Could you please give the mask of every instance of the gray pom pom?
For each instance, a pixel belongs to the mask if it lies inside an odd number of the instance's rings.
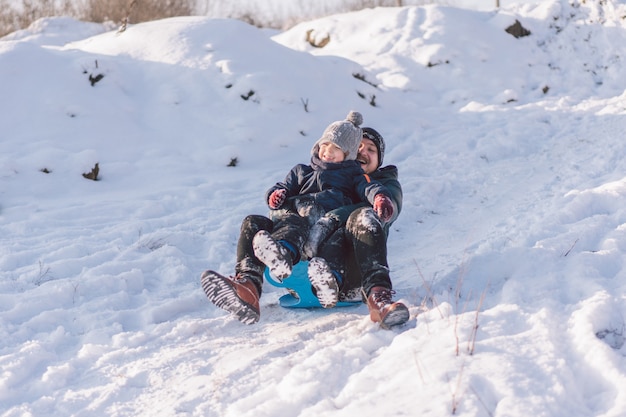
[[[353,124],[358,127],[359,126],[363,123],[363,118],[361,113],[356,111],[349,111],[351,112],[347,115],[346,120],[349,121]]]

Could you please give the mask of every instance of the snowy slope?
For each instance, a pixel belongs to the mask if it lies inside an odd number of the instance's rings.
[[[621,416],[626,414],[626,296],[626,152],[622,139],[626,121],[626,1],[578,2],[552,0],[489,12],[437,6],[370,9],[302,23],[285,32],[260,30],[237,21],[185,16],[131,26],[124,33],[68,19],[46,19],[0,40],[0,308],[0,416],[389,416]],[[265,286],[259,324],[246,327],[207,302],[199,285],[200,272],[208,268],[232,275],[240,222],[246,214],[265,214],[263,193],[296,163],[307,161],[311,146],[329,122],[342,119],[353,108],[388,140],[385,162],[399,166],[405,206],[388,242],[396,296],[410,305],[411,319],[405,327],[385,332],[369,321],[366,305],[334,310],[290,311],[277,306],[282,290]],[[532,35],[517,39],[504,31],[517,19]],[[308,30],[315,39],[331,38],[323,49],[305,42]],[[82,178],[99,163],[99,182]]]

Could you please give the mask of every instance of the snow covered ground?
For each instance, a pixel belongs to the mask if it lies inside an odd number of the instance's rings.
[[[492,12],[437,6],[373,9],[305,22],[283,33],[254,28],[239,21],[184,17],[130,26],[124,33],[71,19],[45,19],[0,41],[0,416],[231,416],[235,417],[354,416],[626,416],[626,142],[626,0],[574,2],[551,0]],[[248,214],[266,214],[263,193],[295,164],[307,161],[311,146],[330,122],[343,119],[353,109],[363,113],[366,125],[376,127],[387,139],[386,163],[399,166],[405,206],[388,242],[396,295],[410,305],[411,319],[406,326],[386,332],[369,320],[366,305],[329,310],[287,310],[277,305],[284,290],[265,286],[259,324],[247,327],[208,303],[198,282],[204,268],[232,275],[240,221]],[[518,20],[532,35],[517,39],[504,30]],[[309,29],[312,40],[331,39],[324,48],[314,48],[304,40]],[[83,178],[99,163],[99,182]]]

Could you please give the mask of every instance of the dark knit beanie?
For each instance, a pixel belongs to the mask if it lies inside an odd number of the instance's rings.
[[[356,158],[362,137],[362,131],[360,127],[363,121],[362,114],[356,111],[351,111],[343,121],[337,121],[330,124],[324,131],[320,139],[314,145],[311,152],[315,156],[318,152],[320,144],[328,142],[332,143],[339,147],[346,155],[345,160],[355,160]]]
[[[378,150],[378,167],[382,166],[385,150],[385,142],[383,138],[375,129],[368,127],[364,127],[362,130],[363,134],[363,138],[366,138],[372,141],[376,146]]]

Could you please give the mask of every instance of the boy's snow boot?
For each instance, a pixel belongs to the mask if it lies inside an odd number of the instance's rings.
[[[259,297],[258,289],[252,279],[241,274],[234,277],[226,277],[214,271],[206,270],[201,276],[201,284],[203,289],[209,300],[218,307],[230,312],[236,316],[238,320],[246,324],[253,324],[259,321],[260,316]]]
[[[333,273],[325,259],[317,257],[310,259],[308,266],[308,276],[313,288],[313,293],[315,294],[323,308],[331,308],[337,305],[339,293],[339,285],[335,274]]]
[[[384,287],[378,286],[371,289],[367,302],[370,313],[370,317],[372,321],[379,323],[382,328],[386,329],[406,323],[409,318],[409,312],[407,307],[402,303],[392,301],[392,297],[393,291]]]
[[[274,239],[268,231],[261,230],[254,237],[252,243],[255,256],[269,268],[270,274],[281,282],[291,275],[293,264],[292,256],[290,250],[282,244]]]

